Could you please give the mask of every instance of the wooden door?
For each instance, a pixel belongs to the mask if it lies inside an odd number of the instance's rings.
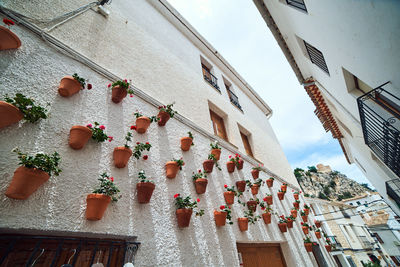
[[[240,266],[247,267],[286,267],[286,265],[280,245],[281,244],[259,244],[241,243],[237,243],[238,252],[241,254],[243,264]]]
[[[223,119],[214,112],[210,110],[210,116],[213,124],[214,134],[217,135],[227,141],[229,141],[228,140]]]
[[[248,139],[248,136],[244,134],[241,131],[240,133],[244,147],[246,151],[247,155],[251,156],[252,157],[253,157],[253,153],[251,148],[250,143]]]

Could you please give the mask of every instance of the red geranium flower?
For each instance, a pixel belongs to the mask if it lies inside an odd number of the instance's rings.
[[[231,156],[230,154],[229,158],[233,157]]]
[[[130,97],[133,97],[133,94],[130,94]]]
[[[265,207],[261,207],[262,210],[265,210]]]
[[[107,86],[109,89],[111,87],[111,83],[110,82]]]
[[[220,208],[222,210],[226,207],[223,205],[221,205]]]
[[[146,144],[149,144],[149,142],[146,142]]]
[[[108,178],[113,182],[114,182],[114,178],[112,177]]]
[[[86,127],[91,128],[92,128],[92,124],[87,124]]]
[[[201,173],[201,170],[199,168],[198,172]]]
[[[197,202],[200,202],[200,200],[201,199],[197,198]]]
[[[137,145],[141,143],[139,142],[136,143]]]
[[[113,139],[113,136],[108,136],[109,141],[110,143]]]
[[[180,196],[180,194],[176,194],[175,193],[174,198],[176,198]]]
[[[229,187],[225,184],[224,187],[225,188]]]
[[[143,158],[145,160],[149,159],[148,158],[148,155],[144,155]]]
[[[267,200],[266,196],[265,198],[263,198],[264,201],[268,201]]]
[[[103,129],[104,131],[105,127],[104,125],[100,125],[99,127],[102,131]]]
[[[135,127],[134,125],[129,128],[132,130],[136,130],[136,125]]]
[[[92,88],[92,84],[88,84],[87,87],[88,90],[91,90]]]

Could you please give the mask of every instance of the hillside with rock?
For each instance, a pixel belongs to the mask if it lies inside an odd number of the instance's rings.
[[[319,198],[329,200],[335,200],[339,201],[357,196],[363,195],[367,192],[374,192],[368,186],[367,184],[360,184],[337,171],[333,171],[329,166],[325,166],[318,163],[317,167],[313,166],[308,167],[308,170],[304,170],[299,168],[294,169],[294,173],[303,191],[305,196]]]

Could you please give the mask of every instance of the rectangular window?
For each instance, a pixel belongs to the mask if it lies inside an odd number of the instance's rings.
[[[383,244],[384,242],[378,234],[379,233],[373,233],[373,236],[376,237],[376,238],[380,244]]]
[[[220,92],[220,89],[218,85],[218,80],[212,73],[212,66],[206,60],[201,57],[201,63],[204,80],[205,80],[212,86]]]
[[[253,157],[253,153],[251,147],[248,137],[248,136],[241,132],[240,133],[244,147],[247,155],[251,156],[252,157]]]
[[[224,78],[224,84],[227,91],[228,97],[229,95],[230,102],[240,110],[243,111],[241,105],[240,106],[238,98],[231,88],[232,87]]]
[[[215,136],[216,135],[227,141],[228,141],[223,118],[219,116],[214,112],[211,109],[210,112],[210,116],[212,123]]]
[[[307,10],[305,4],[303,0],[286,0],[286,3],[291,6],[301,10],[307,12]]]
[[[325,72],[329,75],[329,71],[327,66],[323,55],[321,51],[318,50],[318,49],[304,41],[304,44],[307,51],[309,57],[312,63],[316,65]]]

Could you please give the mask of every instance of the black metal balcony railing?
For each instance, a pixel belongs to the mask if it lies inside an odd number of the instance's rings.
[[[337,241],[336,236],[327,236],[327,237],[331,242],[332,248],[335,250],[340,250],[342,247],[341,243]]]
[[[391,197],[397,204],[399,208],[400,206],[400,179],[395,179],[393,180],[392,180],[385,182],[386,186],[386,190],[389,197]]]
[[[386,164],[396,175],[400,176],[400,99],[392,94],[383,89],[382,85],[367,93],[357,99],[363,133],[365,142],[380,160]]]
[[[241,105],[240,106],[238,98],[229,88],[228,90],[227,88],[230,99],[230,102],[233,104],[242,111],[243,111]]]
[[[220,91],[220,89],[217,83],[217,81],[218,79],[206,69],[204,68],[202,68],[204,79],[209,83],[215,88],[219,91]]]
[[[363,248],[365,249],[369,249],[373,247],[374,244],[368,240],[369,239],[365,236],[358,236],[359,239],[361,243]]]

